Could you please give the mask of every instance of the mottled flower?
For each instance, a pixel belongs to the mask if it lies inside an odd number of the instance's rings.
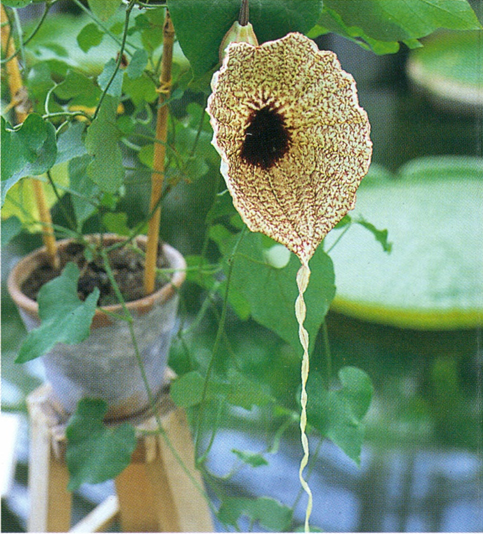
[[[246,43],[229,44],[221,69],[213,76],[212,85],[213,92],[208,101],[208,108],[214,133],[213,144],[222,158],[221,170],[238,211],[251,230],[265,233],[297,254],[304,264],[308,261],[323,238],[355,204],[355,196],[358,185],[368,169],[371,157],[370,127],[366,113],[359,105],[354,79],[342,69],[334,53],[327,51],[319,51],[313,41],[298,33],[292,33],[281,39],[256,46]]]

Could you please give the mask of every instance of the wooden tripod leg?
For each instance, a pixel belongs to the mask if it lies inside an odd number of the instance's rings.
[[[163,468],[159,458],[149,463],[133,463],[116,478],[116,488],[119,501],[121,526],[124,532],[179,532],[179,526],[171,515],[174,505],[168,492],[162,492],[161,498],[158,498],[159,494],[152,486],[152,472],[155,471],[160,480],[160,485],[163,490],[168,484],[163,472]]]
[[[176,408],[167,415],[163,422],[166,433],[174,449],[178,454],[189,471],[192,479],[196,481],[198,488],[194,487],[193,481],[188,476],[171,451],[164,437],[159,437],[160,455],[164,462],[166,476],[169,481],[169,488],[174,504],[173,514],[175,514],[180,528],[179,532],[213,532],[213,525],[209,507],[206,498],[199,492],[204,490],[203,482],[200,473],[195,467],[195,452],[185,410],[181,408]]]
[[[214,532],[209,508],[205,499],[194,486],[167,445],[165,440],[161,435],[158,439],[158,446],[155,456],[142,461],[134,461],[116,480],[116,488],[120,506],[121,524],[124,532]],[[162,420],[164,428],[172,444],[200,488],[203,488],[201,476],[194,466],[194,449],[184,410],[177,408],[168,413]]]
[[[29,404],[31,419],[31,429],[29,474],[30,508],[28,527],[28,532],[66,532],[70,529],[71,517],[72,495],[67,489],[69,476],[65,462],[55,456],[52,443],[52,431],[47,418],[38,404],[34,401]]]

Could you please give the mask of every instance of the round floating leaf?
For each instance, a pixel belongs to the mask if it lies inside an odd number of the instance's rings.
[[[367,176],[358,192],[358,203],[352,218],[362,216],[377,227],[387,229],[389,239],[393,244],[391,254],[385,253],[372,234],[360,225],[352,226],[330,253],[335,266],[337,293],[331,309],[362,319],[402,327],[421,329],[445,329],[470,328],[483,324],[483,279],[482,275],[483,255],[483,202],[483,160],[478,158],[452,157],[430,157],[413,161],[401,168],[397,177]],[[328,249],[340,235],[333,231],[325,240]]]
[[[407,65],[408,73],[413,82],[429,94],[430,98],[440,104],[453,106],[474,108],[476,106],[483,108],[483,69],[482,65],[483,49],[483,31],[475,31],[473,32],[451,33],[439,34],[426,41],[423,48],[411,52],[410,58]]]

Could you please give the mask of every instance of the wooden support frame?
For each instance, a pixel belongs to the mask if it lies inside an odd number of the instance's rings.
[[[153,417],[142,419],[137,423],[138,443],[129,466],[115,479],[116,495],[109,497],[76,525],[71,527],[72,494],[67,490],[68,472],[65,460],[66,439],[65,434],[66,415],[52,398],[50,386],[44,385],[32,393],[27,400],[31,421],[31,440],[29,474],[30,509],[28,532],[101,532],[110,526],[114,521],[119,520],[123,532],[214,532],[209,507],[204,496],[193,484],[193,479],[199,488],[203,488],[202,478],[194,466],[194,448],[185,411],[172,403],[167,392],[163,393],[158,405],[163,428],[172,447],[189,471],[189,476],[184,470],[164,437],[158,434],[156,422]]]

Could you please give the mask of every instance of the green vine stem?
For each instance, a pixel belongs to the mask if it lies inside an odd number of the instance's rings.
[[[228,298],[230,286],[230,282],[234,265],[234,259],[240,244],[248,228],[244,226],[235,245],[228,261],[229,267],[226,282],[226,289],[224,297],[222,310],[210,360],[204,381],[201,401],[198,416],[195,441],[196,461],[197,465],[201,465],[206,458],[207,452],[200,456],[198,454],[200,448],[202,424],[203,420],[207,394],[209,383],[220,343],[223,335],[228,306]]]
[[[172,444],[163,426],[160,416],[156,407],[156,401],[149,385],[145,367],[138,346],[133,324],[133,319],[118,285],[115,279],[106,250],[101,249],[100,254],[103,260],[105,270],[111,284],[124,314],[124,319],[127,321],[135,355],[141,374],[143,383],[147,394],[152,413],[155,419],[159,434],[163,437],[170,451],[193,485],[206,501],[212,511],[216,513],[215,509],[204,489],[194,477]]]
[[[100,99],[93,117],[93,121],[97,116],[103,101],[120,68],[121,64],[123,60],[123,55],[126,45],[129,23],[130,16],[135,4],[135,0],[130,0],[129,4],[126,9],[124,28],[120,49],[118,53],[116,64],[113,72],[108,82],[101,95]]]

